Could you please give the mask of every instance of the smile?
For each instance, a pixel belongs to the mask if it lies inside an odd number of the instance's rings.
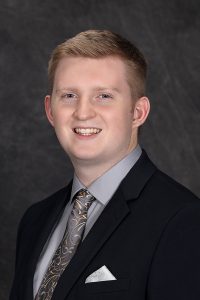
[[[100,133],[102,130],[103,129],[95,128],[74,128],[74,132],[80,135],[88,136],[91,135]]]

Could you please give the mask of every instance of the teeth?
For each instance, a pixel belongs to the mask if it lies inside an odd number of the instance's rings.
[[[94,128],[75,128],[74,131],[79,134],[83,135],[87,135],[96,134],[100,132],[101,130],[102,129]]]

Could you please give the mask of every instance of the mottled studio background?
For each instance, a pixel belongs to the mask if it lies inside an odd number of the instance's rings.
[[[42,0],[0,0],[0,173],[0,186],[1,190],[0,217],[0,300],[7,300],[12,277],[14,260],[16,232],[19,220],[27,207],[32,203],[38,201],[66,184],[71,176],[72,168],[64,153],[60,148],[52,130],[46,119],[43,108],[43,101],[47,86],[47,61],[52,50],[57,44],[79,32],[90,28],[103,29],[110,29],[123,35],[137,44],[147,57],[150,67],[147,93],[151,100],[152,108],[150,117],[143,129],[141,143],[146,149],[154,162],[168,174],[191,189],[195,193],[200,196],[199,174],[200,168],[200,57],[200,0],[174,0],[170,1],[154,0],[122,0],[101,0],[97,1],[93,0]]]

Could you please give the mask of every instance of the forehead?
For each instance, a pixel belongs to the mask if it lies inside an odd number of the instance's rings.
[[[55,74],[54,83],[57,84],[61,81],[66,80],[69,82],[75,80],[84,81],[90,80],[92,84],[92,82],[96,80],[110,82],[116,82],[116,85],[120,81],[127,81],[126,79],[127,75],[126,66],[125,62],[120,57],[112,56],[107,56],[109,57],[97,58],[75,57],[66,57],[61,59],[58,64]]]

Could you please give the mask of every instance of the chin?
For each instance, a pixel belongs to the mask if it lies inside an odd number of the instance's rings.
[[[95,154],[85,153],[72,153],[74,154],[69,154],[70,157],[72,161],[81,162],[92,162],[90,161],[96,162],[98,161],[98,157],[96,153]]]

